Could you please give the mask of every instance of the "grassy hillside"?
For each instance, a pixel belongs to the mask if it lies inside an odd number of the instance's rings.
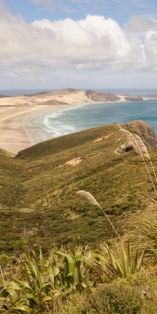
[[[113,231],[100,209],[91,204],[80,195],[76,194],[78,190],[87,190],[95,197],[112,221],[120,234],[125,233],[125,225],[133,214],[140,215],[148,206],[151,201],[150,198],[156,198],[151,182],[140,155],[133,150],[121,153],[121,150],[116,150],[127,141],[126,136],[120,130],[120,125],[113,124],[64,136],[38,144],[19,153],[15,158],[0,152],[0,212],[1,216],[0,237],[0,252],[14,252],[18,254],[28,246],[31,247],[41,245],[46,252],[55,245],[66,245],[71,246],[78,244],[88,245],[95,248],[104,239],[108,241],[114,237]],[[141,122],[132,124],[130,130],[140,134],[145,134],[141,129]],[[149,150],[155,169],[157,164],[157,151]]]

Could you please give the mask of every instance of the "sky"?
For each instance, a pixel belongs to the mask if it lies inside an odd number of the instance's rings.
[[[157,0],[0,0],[0,90],[9,89],[58,89],[62,88],[91,89],[113,89],[117,88],[126,89],[157,89]]]

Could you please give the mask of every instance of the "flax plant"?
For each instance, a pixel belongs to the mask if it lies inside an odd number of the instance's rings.
[[[97,265],[96,261],[99,256],[99,255],[95,253],[90,250],[86,252],[86,249],[82,250],[79,246],[79,248],[75,250],[73,250],[69,253],[65,253],[61,251],[58,251],[54,254],[56,254],[62,258],[62,266],[60,270],[61,276],[62,284],[68,287],[72,286],[76,290],[81,292],[82,291],[90,292],[97,282],[100,275],[96,265]]]
[[[131,247],[129,241],[126,246],[124,244],[121,240],[119,244],[120,253],[118,257],[116,253],[106,244],[105,243],[104,248],[109,258],[109,262],[107,266],[107,268],[110,274],[115,277],[124,278],[128,278],[138,272],[139,272],[142,266],[145,253],[144,249],[140,254],[138,257],[138,251],[136,250],[134,257],[131,253]]]
[[[62,250],[53,249],[48,258],[44,258],[41,249],[38,256],[33,250],[22,255],[20,259],[17,263],[19,263],[19,274],[14,277],[12,273],[9,277],[5,278],[2,276],[3,283],[0,289],[0,313],[16,313],[16,311],[24,312],[29,314],[31,309],[43,313],[47,313],[57,307],[58,301],[63,299],[72,293],[77,292],[91,292],[97,282],[101,280],[101,277],[96,260],[99,259],[99,255],[89,251],[79,248],[71,252],[66,252]]]

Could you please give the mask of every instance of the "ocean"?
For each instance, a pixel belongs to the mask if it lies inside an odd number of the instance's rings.
[[[39,133],[43,136],[43,140],[46,140],[55,137],[71,133],[90,128],[108,124],[117,123],[124,123],[129,122],[133,120],[142,120],[148,123],[154,130],[157,136],[157,99],[153,100],[149,99],[142,102],[119,102],[101,103],[97,103],[90,105],[80,105],[72,109],[64,110],[59,111],[46,114],[38,117],[33,121],[34,125],[38,128]]]
[[[37,116],[37,117],[31,121],[42,139],[45,140],[67,134],[94,127],[115,123],[124,123],[129,122],[135,120],[142,120],[146,122],[153,128],[156,135],[157,135],[157,100],[150,97],[157,92],[156,90],[121,90],[117,89],[111,90],[112,89],[104,90],[100,90],[107,93],[112,93],[118,95],[126,93],[133,95],[142,96],[146,99],[144,101],[120,102],[111,102],[88,104],[84,104],[76,106],[70,109],[67,109],[54,112],[51,112]],[[42,90],[25,90],[17,91],[0,91],[0,94],[5,94],[14,96],[34,93],[44,91]]]

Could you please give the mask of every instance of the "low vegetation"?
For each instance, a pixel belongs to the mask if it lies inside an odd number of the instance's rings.
[[[134,126],[135,136],[132,127],[121,126],[116,124],[80,132],[39,144],[22,152],[15,158],[4,151],[0,151],[0,194],[1,198],[0,209],[1,214],[0,241],[0,313],[26,314],[54,313],[65,314],[102,314],[127,314],[152,314],[157,312],[157,284],[155,279],[157,270],[157,248],[156,244],[157,232],[156,201],[157,197],[156,186],[156,152],[147,148],[145,138],[141,139],[138,135],[138,122]]]
[[[7,269],[1,266],[1,274],[2,278],[0,292],[0,303],[3,313],[29,313],[33,310],[38,313],[49,313],[53,310],[55,312],[59,311],[62,304],[66,303],[67,298],[77,292],[86,296],[94,291],[97,295],[96,288],[99,283],[105,291],[105,284],[111,282],[118,278],[125,278],[130,279],[132,275],[139,271],[142,265],[143,257],[137,258],[131,257],[129,249],[125,250],[124,245],[121,244],[120,249],[121,251],[119,257],[115,257],[111,249],[107,246],[105,251],[100,253],[85,249],[79,248],[75,251],[66,252],[62,250],[53,249],[48,257],[44,258],[41,250],[37,255],[33,250],[20,256],[20,259],[13,260],[15,264],[12,269]],[[124,290],[119,298],[119,302],[123,307],[123,302],[128,302],[125,296],[125,291],[132,291],[123,284]],[[118,293],[112,285],[106,285],[107,289],[114,298],[119,297],[113,295]],[[93,303],[93,307],[99,305],[105,309],[105,301],[110,307],[109,300],[103,301],[104,304],[102,304],[101,296],[97,303]],[[88,307],[92,309],[91,298],[89,298],[89,304],[86,305],[86,310],[81,307],[81,313],[88,313]],[[121,297],[125,299],[121,301]],[[96,298],[95,293],[93,298]],[[135,302],[133,302],[135,308]]]
[[[77,194],[77,190],[87,190],[96,198],[112,222],[120,235],[125,234],[125,225],[133,213],[143,212],[147,207],[146,195],[155,199],[154,189],[140,156],[133,150],[121,153],[117,149],[126,143],[126,136],[120,130],[120,125],[114,124],[80,132],[44,142],[34,146],[20,153],[18,158],[12,158],[8,156],[0,155],[0,212],[1,216],[0,237],[0,252],[20,254],[28,247],[42,246],[44,252],[48,252],[53,245],[61,246],[88,245],[92,248],[96,248],[102,240],[109,240],[115,237],[115,233],[100,209],[88,203],[86,199]],[[156,151],[149,151],[154,167],[156,167]],[[79,158],[78,165],[72,162]],[[135,126],[136,133],[139,128]],[[147,161],[147,165],[151,164]]]

